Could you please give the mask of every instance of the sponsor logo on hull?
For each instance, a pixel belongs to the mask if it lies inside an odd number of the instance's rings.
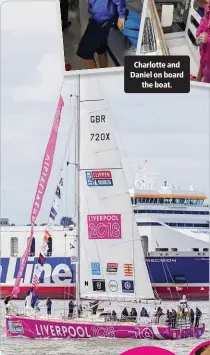
[[[18,321],[8,321],[8,326],[11,333],[23,334],[24,332],[23,325],[22,327],[22,322]]]
[[[37,336],[46,337],[54,337],[63,338],[67,337],[74,338],[90,338],[91,336],[88,332],[88,327],[76,326],[70,325],[72,326],[56,325],[47,325],[35,324],[35,327]]]

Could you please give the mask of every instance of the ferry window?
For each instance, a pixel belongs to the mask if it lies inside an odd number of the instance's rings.
[[[150,203],[150,198],[146,198],[146,203]]]
[[[48,247],[47,256],[52,256],[52,239],[53,238],[49,237],[48,242]]]
[[[172,275],[173,278],[175,283],[186,283],[187,281],[185,276],[183,275]]]
[[[157,203],[157,198],[154,198],[154,203]]]
[[[184,198],[180,198],[180,204],[184,204],[185,199]]]
[[[142,198],[142,203],[145,203],[146,201],[146,199],[144,198]]]
[[[132,206],[134,203],[134,199],[132,197],[131,200]]]
[[[197,200],[191,199],[190,201],[190,205],[196,205],[197,204]]]
[[[16,237],[12,237],[10,242],[11,244],[11,257],[15,257],[18,256],[18,238]]]
[[[33,257],[34,255],[35,257],[35,239],[33,236],[33,238],[30,249],[29,256]],[[28,241],[30,238],[29,236]]]
[[[163,198],[159,198],[159,203],[162,204],[164,203],[164,199]]]

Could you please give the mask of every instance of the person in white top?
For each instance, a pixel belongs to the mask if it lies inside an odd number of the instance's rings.
[[[187,308],[188,310],[188,302],[186,296],[187,295],[183,295],[181,300],[180,301],[180,305],[182,309],[186,309]]]
[[[10,295],[6,297],[4,301],[6,310],[6,315],[8,316],[10,313],[10,311],[12,307],[10,300],[11,300],[11,296]]]

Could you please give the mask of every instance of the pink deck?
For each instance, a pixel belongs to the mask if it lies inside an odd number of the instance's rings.
[[[79,322],[75,323],[72,321],[64,321],[40,319],[35,319],[24,317],[6,317],[6,331],[8,337],[16,337],[18,336],[30,338],[54,338],[69,339],[73,338],[77,339],[98,337],[119,338],[124,338],[143,339],[148,338],[158,340],[170,339],[173,340],[192,337],[198,337],[202,336],[205,330],[205,325],[203,325],[199,328],[187,329],[172,329],[167,326],[148,326],[133,324],[107,324],[94,324],[90,322]]]

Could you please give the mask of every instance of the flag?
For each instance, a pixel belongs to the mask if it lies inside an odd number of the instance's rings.
[[[131,264],[124,264],[124,272],[125,276],[133,276],[133,265]]]
[[[13,288],[11,296],[13,297],[17,297],[20,291],[19,288],[25,266],[27,261],[31,246],[34,234],[34,226],[42,205],[42,202],[48,182],[51,173],[54,155],[55,148],[57,139],[58,130],[60,123],[61,113],[64,103],[62,97],[60,96],[55,116],[51,132],[45,152],[42,164],[41,172],[34,200],[31,213],[31,228],[30,235],[26,249],[20,261],[19,269],[14,288]]]
[[[32,287],[37,287],[39,283],[39,278],[36,274],[33,279],[32,285],[34,286]]]
[[[176,286],[176,291],[182,291],[183,289],[183,288]]]

